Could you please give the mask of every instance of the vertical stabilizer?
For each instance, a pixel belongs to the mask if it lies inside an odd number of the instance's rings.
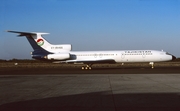
[[[26,32],[12,31],[8,31],[6,32],[18,33],[20,37],[22,36],[26,36],[27,39],[31,45],[34,50],[34,52],[37,52],[42,51],[48,53],[58,53],[65,52],[69,52],[72,48],[71,44],[66,44],[54,45],[50,44],[47,40],[42,37],[42,35],[49,34],[49,33],[32,32]]]
[[[47,34],[49,33],[44,33],[30,32],[26,32],[12,31],[8,31],[6,32],[18,33],[19,35],[18,34],[19,37],[26,36],[27,39],[31,45],[34,50],[34,53],[39,54],[45,55],[50,53],[52,53],[47,50],[46,49],[47,47],[51,45],[51,44],[42,37],[43,34]]]
[[[34,50],[41,48],[40,47],[44,49],[45,49],[49,46],[51,45],[48,41],[43,38],[42,35],[48,34],[50,33],[46,33],[32,32],[24,32],[12,31],[8,31],[6,32],[18,33],[19,35],[18,34],[19,37],[23,36],[27,36],[26,37]]]

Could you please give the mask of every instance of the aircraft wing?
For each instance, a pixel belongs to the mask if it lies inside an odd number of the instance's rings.
[[[116,63],[114,59],[98,59],[100,60],[96,59],[97,60],[91,59],[93,60],[73,60],[59,61],[54,62],[56,63],[60,62],[58,63],[80,63],[89,64],[102,63]]]

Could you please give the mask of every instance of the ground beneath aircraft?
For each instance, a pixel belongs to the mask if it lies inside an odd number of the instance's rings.
[[[43,63],[1,63],[0,66],[0,75],[23,75],[46,74],[165,74],[170,73],[175,74],[180,73],[180,63],[178,62],[164,62],[162,63],[155,63],[155,67],[153,70],[151,67],[148,63],[128,63],[123,65],[121,64],[97,64],[93,65],[91,70],[83,70],[80,68],[84,65],[82,64],[61,64]]]
[[[48,75],[55,74],[166,74],[170,73],[175,74],[180,73],[180,68],[168,67],[160,67],[162,68],[157,68],[153,69],[149,68],[118,68],[95,68],[91,70],[72,69],[67,69],[49,68],[17,68],[10,68],[0,69],[0,75],[25,75],[48,74]]]

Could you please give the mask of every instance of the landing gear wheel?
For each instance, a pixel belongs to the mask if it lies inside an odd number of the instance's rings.
[[[150,64],[152,69],[154,69],[154,62],[150,62],[149,64]]]
[[[87,70],[91,70],[92,69],[91,64],[89,65],[85,66],[87,67],[82,66],[82,70],[86,69]]]
[[[89,70],[87,69],[91,70],[93,68],[89,67],[85,67],[86,70]]]

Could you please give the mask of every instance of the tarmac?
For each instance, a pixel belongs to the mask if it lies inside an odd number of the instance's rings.
[[[97,74],[180,74],[180,68],[179,66],[177,67],[156,67],[153,69],[152,69],[149,67],[133,67],[115,68],[94,68],[91,70],[81,70],[81,68],[70,68],[52,67],[3,67],[1,68],[0,66],[0,75],[50,75],[54,74],[58,75],[63,74]]]
[[[105,70],[105,74],[101,73],[85,74],[77,74],[75,70],[68,70],[72,73],[64,74],[63,73],[57,74],[53,74],[49,73],[43,74],[42,73],[34,75],[35,74],[29,75],[17,74],[0,75],[0,111],[180,111],[180,73],[177,71],[174,72],[170,70],[169,73],[165,70],[158,74],[158,70],[150,69],[156,72],[154,72],[149,74],[147,69],[138,70],[140,69],[125,69],[128,70],[133,74],[125,74],[116,72],[116,74],[112,74],[113,69],[109,70]],[[135,70],[136,73],[132,73],[132,70]],[[118,71],[121,69],[115,69]],[[100,70],[95,70],[96,72]],[[80,70],[77,71],[81,72]]]

